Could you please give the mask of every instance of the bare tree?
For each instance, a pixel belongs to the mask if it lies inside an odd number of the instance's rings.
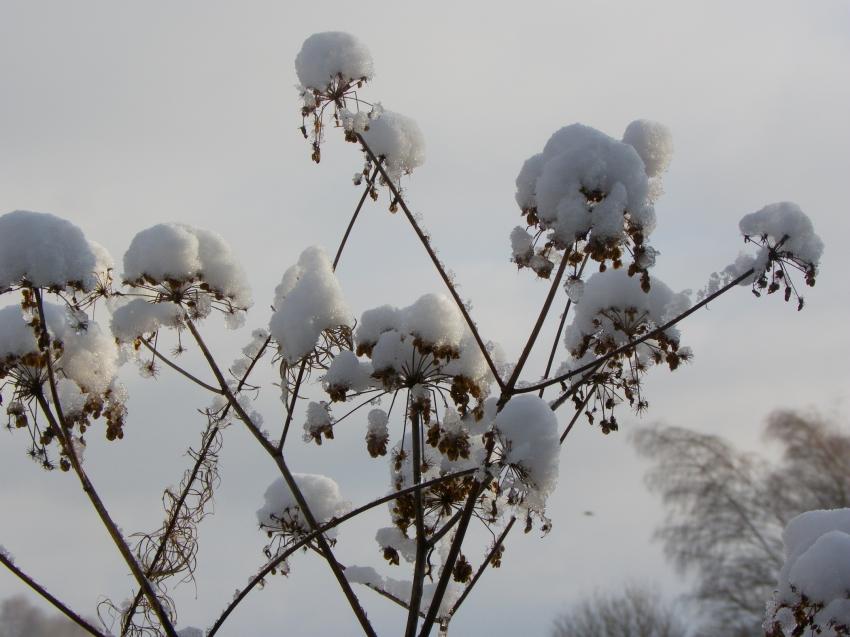
[[[643,428],[632,438],[639,452],[654,462],[646,477],[649,487],[660,494],[668,508],[667,520],[655,533],[664,543],[666,554],[680,570],[694,572],[698,577],[693,595],[712,620],[700,630],[703,635],[725,634],[760,635],[764,601],[770,597],[782,564],[782,530],[789,519],[809,509],[848,507],[850,488],[850,468],[840,460],[850,453],[850,434],[818,416],[779,410],[769,417],[764,436],[767,441],[780,444],[783,454],[775,464],[755,455],[740,452],[718,436],[703,434],[678,427]]]
[[[552,637],[685,637],[688,633],[685,624],[673,606],[665,602],[656,590],[638,584],[628,584],[621,593],[611,594],[603,594],[597,593],[579,602],[566,613],[557,619],[552,633]]]

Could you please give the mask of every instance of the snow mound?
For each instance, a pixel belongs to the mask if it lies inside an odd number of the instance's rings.
[[[310,532],[310,526],[288,485],[283,479],[279,478],[270,485],[264,495],[264,505],[256,512],[261,527],[290,534],[305,534]],[[338,484],[327,476],[317,474],[295,473],[293,477],[317,523],[323,525],[333,518],[340,517],[352,509],[350,503],[343,500]],[[336,529],[331,529],[325,535],[332,538],[336,536]]]
[[[416,168],[422,165],[425,160],[425,142],[424,137],[418,125],[413,119],[392,111],[385,110],[378,116],[368,121],[368,127],[361,135],[376,157],[384,158],[386,170],[393,183],[397,185],[402,174],[409,174]]]
[[[344,84],[372,78],[374,72],[372,57],[366,46],[353,35],[343,32],[321,32],[309,36],[304,42],[295,60],[295,68],[300,83],[306,89],[322,91],[341,77]]]

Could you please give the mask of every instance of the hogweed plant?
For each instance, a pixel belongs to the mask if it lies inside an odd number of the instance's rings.
[[[741,219],[741,230],[751,251],[712,276],[694,305],[688,293],[676,293],[650,274],[658,253],[649,242],[656,224],[654,205],[673,147],[666,127],[644,120],[630,123],[621,141],[579,123],[561,129],[521,168],[516,184],[521,224],[510,233],[511,260],[531,276],[548,280],[548,293],[517,361],[508,365],[483,336],[403,194],[402,183],[424,160],[423,136],[413,120],[365,101],[362,93],[374,70],[367,47],[346,33],[320,33],[307,38],[295,62],[300,86],[302,129],[317,163],[325,136],[339,133],[362,152],[363,165],[353,178],[360,197],[334,257],[317,247],[306,248],[275,289],[270,324],[253,332],[241,358],[225,368],[206,344],[202,323],[218,312],[232,329],[242,325],[253,302],[246,277],[224,239],[212,232],[177,223],[157,225],[138,233],[125,254],[120,278],[108,255],[71,223],[49,214],[19,211],[0,216],[0,293],[19,302],[0,309],[0,379],[9,428],[29,439],[31,457],[44,468],[74,473],[136,582],[137,594],[127,602],[105,601],[98,607],[101,627],[94,626],[42,588],[2,549],[0,561],[91,635],[197,635],[197,629],[175,630],[178,615],[168,587],[193,578],[199,531],[218,483],[217,461],[224,427],[238,421],[277,467],[279,478],[257,499],[259,528],[267,540],[261,567],[210,626],[207,634],[215,636],[244,598],[276,573],[288,575],[290,555],[309,550],[327,563],[364,634],[376,634],[359,598],[373,592],[406,609],[405,636],[443,633],[487,569],[500,567],[512,528],[550,530],[545,507],[557,484],[560,446],[582,416],[606,434],[618,429],[617,413],[626,406],[640,413],[648,407],[643,378],[654,365],[676,370],[692,356],[677,326],[682,319],[737,286],[750,286],[755,294],[781,292],[802,307],[801,284],[814,285],[822,244],[805,214],[794,203],[776,203]],[[110,441],[123,438],[126,393],[117,377],[120,361],[134,359],[148,376],[163,364],[212,394],[202,439],[178,488],[164,492],[165,522],[153,532],[124,536],[87,475],[83,455],[88,429],[103,427]],[[445,285],[444,294],[425,294],[406,307],[380,306],[353,317],[335,273],[351,230],[368,198],[404,215]],[[389,463],[389,493],[353,509],[332,478],[292,472],[287,457],[299,443],[333,445],[334,428],[347,419],[364,423],[364,456]],[[387,525],[376,530],[378,564],[341,564],[333,552],[349,519],[383,505],[388,507]],[[263,359],[279,368],[284,423],[276,438],[265,432],[250,375]],[[543,375],[528,374],[526,364],[549,314],[562,311]],[[193,373],[176,362],[186,347],[198,349],[209,370]],[[319,384],[325,399],[301,404],[308,383]],[[96,302],[109,308],[109,325],[99,325],[92,317]],[[476,528],[485,529],[489,545],[470,545]]]

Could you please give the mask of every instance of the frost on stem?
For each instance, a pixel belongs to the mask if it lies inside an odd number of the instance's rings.
[[[644,243],[656,226],[654,199],[659,189],[649,182],[656,179],[669,163],[672,146],[669,133],[661,124],[639,120],[630,125],[622,142],[584,125],[574,124],[561,129],[550,138],[542,152],[525,161],[516,181],[516,199],[531,233],[518,226],[511,234],[513,261],[520,267],[530,267],[540,277],[547,279],[561,251],[574,267],[583,260],[585,254],[600,264],[600,270],[605,270],[609,261],[615,269],[621,267],[627,254],[632,257],[627,271],[632,275],[640,273],[645,287],[649,285],[647,270],[654,262],[654,251]]]
[[[772,600],[768,603],[764,629],[768,637],[794,637],[808,633],[833,637],[850,635],[850,508],[806,512],[792,519],[787,525],[783,534],[785,561],[779,575],[777,589]]]
[[[804,299],[799,290],[800,282],[795,282],[795,276],[802,276],[807,286],[814,286],[821,256],[823,252],[823,241],[815,232],[811,221],[798,205],[790,202],[781,202],[768,205],[758,211],[744,216],[738,225],[746,243],[757,245],[756,254],[742,254],[722,271],[713,273],[706,288],[700,292],[701,297],[707,296],[749,270],[754,269],[753,276],[742,281],[741,285],[751,285],[754,294],[759,297],[765,290],[769,295],[782,289],[786,302],[795,297],[799,311],[804,306]]]
[[[224,238],[212,232],[183,224],[169,223],[156,225],[140,232],[134,237],[124,257],[123,283],[135,294],[140,294],[152,303],[170,302],[183,307],[191,320],[205,318],[213,309],[224,313],[227,326],[233,328],[243,325],[245,312],[252,304],[251,292],[243,271]]]
[[[605,356],[651,332],[691,307],[688,293],[675,293],[661,281],[653,277],[648,292],[644,292],[633,278],[620,269],[593,274],[585,285],[572,322],[565,331],[564,341],[571,358],[563,363],[558,373],[563,374]],[[616,405],[626,400],[637,412],[643,411],[649,405],[642,391],[642,375],[653,365],[665,364],[673,371],[693,357],[690,348],[680,346],[680,331],[676,328],[669,328],[649,339],[610,358],[591,374],[589,382],[584,383],[572,397],[578,409],[587,404],[586,415],[592,424],[597,411],[601,412],[600,425],[604,434],[618,430],[618,424],[613,412]]]
[[[264,495],[264,504],[257,512],[260,529],[266,532],[271,541],[264,550],[268,558],[272,558],[291,544],[296,542],[309,533],[311,528],[295,497],[284,480],[280,477],[270,485]],[[322,525],[337,517],[344,515],[351,510],[351,504],[343,499],[338,484],[329,477],[315,474],[295,473],[293,477],[317,523]],[[324,536],[333,542],[336,535],[336,528],[327,531]]]

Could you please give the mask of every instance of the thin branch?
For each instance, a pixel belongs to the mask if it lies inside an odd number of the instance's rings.
[[[222,391],[202,381],[163,355],[145,339],[140,339],[140,341],[154,356],[179,373],[193,382],[205,389],[216,394],[221,395]]]
[[[548,379],[550,373],[565,324],[567,318],[572,305],[572,299],[568,297],[564,313],[561,315],[558,329],[555,336],[542,380]],[[578,271],[578,277],[581,277],[589,258],[589,253],[585,257]],[[542,398],[546,388],[541,388],[538,395]]]
[[[277,449],[277,454],[282,454],[283,447],[285,443],[292,420],[294,416],[295,404],[297,402],[298,396],[304,377],[310,354],[308,354],[301,362],[298,374],[292,393],[292,397],[290,403],[287,407],[287,415],[281,437]],[[287,382],[282,377],[282,382]]]
[[[36,394],[36,399],[54,431],[79,480],[84,491],[92,504],[110,536],[152,607],[168,637],[177,637],[176,632],[161,602],[125,541],[79,461],[72,442],[66,435],[71,429],[65,420],[58,394],[52,359],[52,341],[48,331],[42,296],[39,288],[32,288],[36,300],[42,334],[40,339],[47,369],[50,389],[59,422],[57,422],[43,393],[40,388]]]
[[[631,349],[649,339],[654,337],[675,325],[726,292],[735,287],[748,278],[755,272],[752,268],[743,273],[719,290],[663,325],[649,332],[640,338],[630,342],[594,361],[554,378],[534,384],[514,389],[513,394],[532,392],[557,383],[561,383],[580,373],[586,371],[597,364]]]
[[[2,552],[0,552],[0,562],[8,569],[37,593],[51,604],[58,610],[83,629],[93,635],[100,637],[106,637],[105,633],[102,632],[93,626],[77,613],[73,611],[15,565],[13,561]]]
[[[511,394],[534,345],[544,322],[547,317],[564,272],[568,263],[568,256],[565,252],[563,256],[556,275],[553,280],[547,297],[538,315],[537,319],[519,359],[514,367],[511,375],[506,384],[504,391],[508,396]]]
[[[490,565],[493,558],[500,549],[506,537],[510,532],[516,520],[516,516],[512,516],[508,523],[493,545],[486,558],[482,563],[471,581],[449,611],[449,617],[454,615],[483,574],[487,567]]]
[[[357,134],[357,138],[363,149],[369,157],[377,166],[383,178],[386,182],[396,202],[400,205],[404,213],[430,258],[464,318],[500,389],[504,389],[504,382],[501,378],[489,352],[480,335],[474,322],[440,261],[434,252],[429,240],[424,234],[400,193],[380,162],[366,142],[362,135]]]
[[[350,234],[366,199],[373,186],[374,182],[379,171],[377,166],[372,174],[371,178],[368,178],[365,188],[342,238],[333,262],[333,270],[336,270],[338,264]]]
[[[321,534],[371,509],[404,496],[417,490],[427,488],[441,482],[473,474],[478,470],[473,468],[435,478],[390,494],[361,506],[342,516],[333,519],[303,537],[269,562],[254,576],[248,584],[233,600],[214,624],[206,637],[213,637],[227,618],[252,589],[274,570],[289,556]]]
[[[576,410],[570,422],[561,435],[559,441],[559,445],[562,445],[583,411],[592,396],[593,391],[588,391],[580,406]]]

